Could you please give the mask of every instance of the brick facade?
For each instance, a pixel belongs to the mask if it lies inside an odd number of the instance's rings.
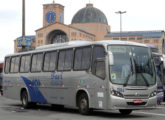
[[[118,31],[115,33],[111,32],[110,25],[106,24],[102,22],[95,22],[77,23],[73,23],[69,25],[64,24],[64,6],[59,4],[53,4],[55,3],[51,4],[44,4],[43,7],[43,27],[37,30],[36,31],[36,38],[34,43],[33,41],[33,46],[37,47],[43,45],[49,44],[53,43],[48,39],[52,38],[51,33],[54,32],[59,31],[66,35],[68,41],[77,40],[87,40],[91,41],[108,40],[115,40],[132,41],[147,44],[151,44],[155,46],[159,49],[159,52],[161,52],[165,53],[165,48],[163,47],[165,44],[165,32],[163,31],[137,31],[125,32],[123,31],[121,35]],[[15,41],[14,46],[15,50],[13,51],[18,52],[19,48],[17,46],[18,44],[16,40]],[[87,4],[86,8],[88,7],[92,8],[94,4]],[[156,35],[160,34],[159,35],[159,36]]]

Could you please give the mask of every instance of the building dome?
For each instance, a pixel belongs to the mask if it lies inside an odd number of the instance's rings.
[[[109,25],[108,24],[107,19],[104,13],[100,10],[94,7],[93,8],[93,4],[87,4],[87,5],[86,7],[79,10],[74,16],[72,20],[72,24],[77,23],[100,23]]]

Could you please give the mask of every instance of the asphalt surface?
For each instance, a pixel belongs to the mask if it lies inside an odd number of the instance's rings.
[[[38,105],[34,108],[28,109],[23,109],[21,105],[20,101],[18,101],[7,99],[2,96],[0,96],[0,120],[122,120],[146,120],[164,120],[165,118],[165,105],[163,104],[158,106],[157,109],[151,110],[146,110],[134,111],[131,115],[125,116],[121,115],[118,111],[95,111],[90,115],[86,116],[82,115],[79,114],[78,110],[69,108],[60,109],[56,109],[51,107],[48,105]]]

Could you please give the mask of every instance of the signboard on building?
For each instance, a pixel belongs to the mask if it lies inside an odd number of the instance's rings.
[[[23,46],[28,47],[32,47],[32,40],[35,39],[35,36],[25,36],[24,38],[25,42],[23,42],[23,37],[21,37],[17,38],[17,44],[18,42],[17,47],[22,47]]]

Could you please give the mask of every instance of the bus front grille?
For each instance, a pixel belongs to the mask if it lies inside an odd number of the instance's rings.
[[[139,95],[124,95],[124,98],[127,99],[148,99],[148,95],[146,94],[141,95],[143,94],[141,94],[137,94]]]

